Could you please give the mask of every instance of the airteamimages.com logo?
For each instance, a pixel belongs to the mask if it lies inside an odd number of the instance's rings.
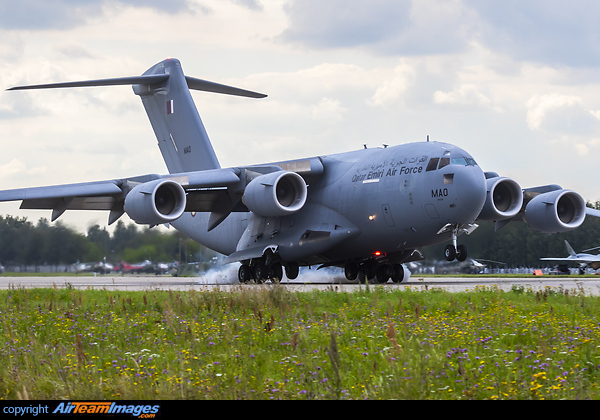
[[[160,405],[140,404],[127,404],[112,402],[65,402],[59,404],[52,412],[52,414],[129,414],[138,418],[155,418],[156,414],[159,413]]]
[[[111,415],[111,417],[117,415],[126,415],[141,419],[150,418],[156,418],[160,413],[161,405],[157,404],[134,404],[130,402],[62,402],[58,403],[54,402],[49,404],[31,404],[26,406],[17,404],[12,405],[7,404],[2,407],[2,415],[12,415],[16,417],[23,417],[21,416],[33,417],[49,415],[54,416],[66,415],[67,416],[80,416]]]

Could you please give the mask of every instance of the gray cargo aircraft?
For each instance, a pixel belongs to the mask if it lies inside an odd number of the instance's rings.
[[[551,185],[523,190],[515,181],[492,172],[484,172],[468,152],[451,144],[427,141],[380,148],[366,148],[345,153],[257,165],[221,168],[191,96],[190,89],[262,99],[266,95],[185,76],[179,60],[167,59],[150,68],[142,76],[18,87],[9,90],[121,85],[133,85],[133,92],[140,97],[150,120],[169,173],[165,175],[149,175],[95,182],[0,191],[0,201],[22,200],[21,209],[51,209],[53,222],[67,210],[109,210],[109,224],[114,223],[125,213],[138,224],[149,225],[169,224],[200,243],[227,256],[225,262],[241,262],[238,274],[240,282],[278,280],[285,274],[290,279],[297,278],[300,266],[343,267],[348,279],[402,282],[404,278],[403,264],[423,258],[420,247],[451,240],[445,251],[445,259],[464,261],[467,256],[466,246],[457,243],[459,235],[472,232],[481,220],[496,221],[499,228],[513,219],[525,220],[532,228],[544,232],[564,232],[580,227],[588,213],[598,217],[600,212],[586,209],[585,201],[578,193]]]

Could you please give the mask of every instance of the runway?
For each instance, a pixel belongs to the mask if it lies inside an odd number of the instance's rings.
[[[223,291],[262,287],[275,287],[272,283],[259,284],[240,284],[235,277],[231,279],[225,276],[193,277],[145,276],[122,276],[104,275],[106,276],[72,277],[65,276],[47,277],[16,277],[0,276],[0,289],[21,288],[60,288],[122,290],[140,291],[147,290],[219,290]],[[588,295],[600,295],[600,278],[558,277],[549,276],[522,278],[488,278],[420,277],[416,275],[399,284],[372,285],[368,287],[384,287],[391,290],[395,289],[430,290],[435,288],[452,292],[460,292],[474,290],[478,287],[495,287],[508,292],[514,287],[522,287],[536,291],[543,290],[548,287],[558,290],[567,290]],[[365,288],[365,285],[354,284],[341,277],[330,277],[303,281],[302,276],[297,280],[280,282],[281,285],[291,290],[303,291],[318,290],[330,290],[351,292]]]

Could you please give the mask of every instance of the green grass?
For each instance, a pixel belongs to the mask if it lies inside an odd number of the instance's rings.
[[[424,291],[389,289],[371,286],[352,293],[333,291],[292,292],[283,287],[255,287],[231,291],[175,292],[161,291],[129,292],[64,289],[15,289],[0,291],[0,396],[5,399],[346,399],[591,399],[600,398],[600,298],[549,288],[537,293],[517,285],[507,293],[493,287],[478,287],[474,292],[450,293],[437,289]]]

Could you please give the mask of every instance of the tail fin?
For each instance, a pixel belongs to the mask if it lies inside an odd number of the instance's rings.
[[[568,251],[570,255],[571,256],[576,257],[577,254],[576,253],[568,242],[565,239],[565,243]]]
[[[135,93],[140,96],[158,141],[161,152],[170,173],[176,173],[220,168],[219,163],[190,93],[189,89],[256,98],[267,97],[262,94],[185,76],[178,59],[167,59],[150,68],[141,76],[41,85],[14,87],[8,90],[16,90],[121,85],[131,84]]]

